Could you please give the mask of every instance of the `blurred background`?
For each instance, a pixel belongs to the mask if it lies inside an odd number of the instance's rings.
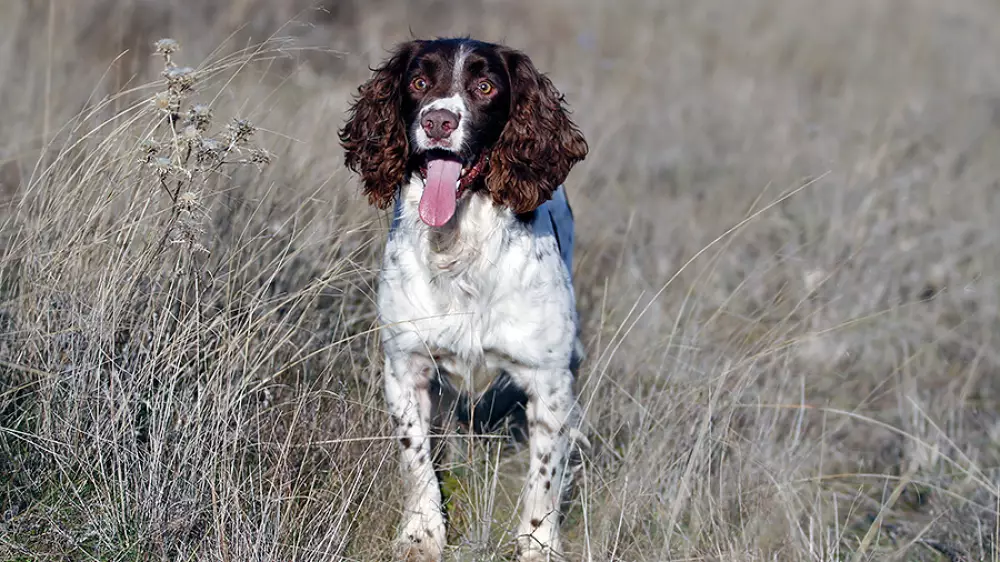
[[[1000,535],[1000,225],[1000,5],[988,0],[619,0],[3,0],[0,11],[0,560],[387,560],[399,509],[395,452],[382,406],[373,293],[387,216],[366,206],[335,137],[350,97],[394,44],[413,38],[465,34],[524,50],[563,92],[592,149],[566,182],[578,225],[574,275],[588,355],[579,383],[592,449],[565,524],[569,560],[997,560]],[[444,477],[453,560],[509,560],[524,453],[509,443],[455,438]],[[181,45],[165,59],[153,43],[167,36]],[[167,66],[192,69],[164,77]]]

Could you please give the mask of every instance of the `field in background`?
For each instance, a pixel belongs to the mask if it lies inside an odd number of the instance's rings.
[[[567,183],[579,227],[575,277],[588,355],[579,384],[592,447],[566,527],[572,560],[1000,560],[1000,469],[1000,7],[988,0],[621,0],[416,0],[242,0],[7,0],[0,4],[0,548],[0,560],[386,560],[398,515],[396,453],[382,407],[372,295],[387,217],[366,207],[334,137],[354,89],[392,45],[411,36],[467,34],[524,49],[564,92],[592,148]],[[454,560],[503,560],[509,553],[523,452],[458,438],[447,480]],[[163,36],[180,41],[172,62],[195,69],[163,79],[164,59],[151,48]],[[200,103],[190,127],[171,127],[162,108],[178,103],[183,115]]]

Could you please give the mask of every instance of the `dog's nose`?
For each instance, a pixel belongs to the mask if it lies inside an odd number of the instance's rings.
[[[426,113],[422,120],[422,126],[427,135],[432,139],[438,140],[448,138],[452,132],[456,129],[461,118],[453,112],[443,109],[436,109]]]

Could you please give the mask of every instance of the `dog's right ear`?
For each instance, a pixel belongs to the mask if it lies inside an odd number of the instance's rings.
[[[390,57],[380,67],[373,69],[373,76],[358,88],[358,95],[349,109],[349,119],[339,133],[339,138],[346,153],[345,162],[348,168],[360,174],[370,203],[380,208],[387,208],[392,202],[398,187],[403,180],[408,153],[408,139],[401,113],[404,74],[416,49],[416,42],[408,42],[398,46]]]

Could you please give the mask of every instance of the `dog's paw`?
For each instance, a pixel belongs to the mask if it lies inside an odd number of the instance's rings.
[[[401,562],[441,562],[442,558],[442,554],[441,550],[428,544],[411,543],[405,544],[400,543],[397,550],[398,554],[397,559]]]
[[[397,559],[403,562],[438,562],[442,560],[445,543],[445,531],[443,523],[435,525],[422,525],[418,520],[414,520],[405,525],[402,532],[396,542]]]

